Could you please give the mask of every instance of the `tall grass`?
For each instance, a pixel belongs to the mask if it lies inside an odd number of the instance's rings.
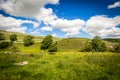
[[[116,80],[120,79],[120,75],[119,77],[120,71],[120,54],[114,53],[90,53],[72,52],[58,52],[52,55],[44,52],[45,53],[33,54],[8,54],[0,53],[0,80]],[[21,61],[28,61],[29,63],[30,64],[23,66],[18,66],[13,64]]]

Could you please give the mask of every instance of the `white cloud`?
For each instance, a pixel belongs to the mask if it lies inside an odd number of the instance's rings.
[[[66,36],[71,36],[75,35],[80,34],[80,30],[81,30],[85,23],[85,21],[78,19],[73,20],[61,19],[57,19],[55,20],[51,22],[50,21],[50,25],[54,28],[57,28],[66,33]]]
[[[37,30],[30,32],[31,35],[40,35],[41,34],[39,29],[35,29]]]
[[[55,33],[52,34],[53,37],[57,37],[57,34]]]
[[[57,16],[56,16],[51,8],[45,9],[47,8],[41,8],[39,13],[36,17],[37,20],[45,22],[43,23],[47,25],[50,23],[50,22],[55,20],[56,18],[57,20]]]
[[[108,6],[108,9],[119,7],[120,7],[120,1],[117,2],[116,2],[113,4]]]
[[[24,26],[20,26],[24,23],[30,23],[34,25],[34,26],[38,26],[38,23],[28,20],[23,20],[17,19],[10,17],[6,17],[2,15],[0,15],[0,29],[3,30],[11,31],[16,32],[20,32],[25,33],[25,30],[28,28]]]
[[[90,34],[90,35],[94,36],[98,35],[96,36],[110,36],[108,37],[113,36],[115,37],[120,35],[120,29],[115,26],[119,26],[120,24],[120,16],[117,16],[113,18],[109,18],[106,16],[101,15],[99,16],[94,16],[89,19],[86,23],[86,26],[83,30]]]
[[[43,31],[52,31],[54,29],[51,27],[45,26],[40,29]]]
[[[40,9],[44,7],[45,5],[49,3],[54,4],[60,3],[59,2],[59,0],[33,0],[35,1],[31,0],[6,0],[8,1],[1,0],[0,5],[0,9],[2,9],[8,13],[12,15],[19,16],[30,17],[34,17],[39,13]]]

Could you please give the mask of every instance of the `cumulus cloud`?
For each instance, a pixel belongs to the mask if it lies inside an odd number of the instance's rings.
[[[34,25],[34,26],[38,26],[38,23],[28,20],[23,20],[17,19],[10,17],[6,17],[2,15],[0,15],[0,29],[3,30],[11,31],[16,32],[20,32],[25,33],[25,30],[28,28],[24,26],[20,26],[24,23],[30,23]]]
[[[40,35],[41,34],[39,29],[37,29],[31,32],[29,33],[32,35]]]
[[[56,20],[54,19],[58,19],[57,18],[56,14],[54,14],[53,10],[50,8],[47,9],[43,7],[44,8],[41,8],[39,13],[36,17],[37,20],[39,21],[43,21],[44,23],[44,24],[48,25],[50,22]]]
[[[54,28],[47,26],[45,26],[40,29],[43,31],[52,31],[53,29]]]
[[[112,36],[116,37],[120,35],[120,28],[118,28],[116,27],[120,25],[120,16],[117,16],[113,18],[109,18],[106,16],[101,15],[99,16],[94,16],[89,19],[86,23],[86,26],[83,30],[90,34],[90,35],[94,36],[98,35],[96,36],[110,36],[108,37]]]
[[[85,23],[85,21],[78,19],[72,20],[62,19],[58,19],[56,20],[55,20],[51,22],[50,21],[50,25],[54,28],[57,28],[66,33],[66,36],[71,36],[76,35],[80,33],[80,31],[84,25]]]
[[[114,4],[110,5],[108,5],[108,9],[119,7],[120,7],[120,1],[116,2]]]
[[[40,9],[44,7],[46,4],[50,3],[51,4],[55,4],[59,3],[59,0],[33,0],[35,1],[31,0],[1,0],[0,3],[0,9],[1,9],[8,13],[12,15],[19,16],[30,17],[34,17],[39,13]]]

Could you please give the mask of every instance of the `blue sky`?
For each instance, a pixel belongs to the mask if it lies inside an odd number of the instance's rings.
[[[1,0],[0,3],[0,21],[1,19],[0,26],[0,30],[4,30],[16,32],[20,32],[35,35],[45,36],[49,34],[50,34],[57,37],[86,37],[90,38],[95,36],[108,37],[115,37],[119,38],[120,36],[120,1],[118,0],[43,0],[45,1],[37,0],[33,0],[35,1],[29,0],[18,0],[20,1],[14,0]]]

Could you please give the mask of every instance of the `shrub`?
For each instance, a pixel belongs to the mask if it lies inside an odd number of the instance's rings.
[[[52,43],[48,49],[48,52],[57,52],[57,43],[53,44]]]
[[[10,35],[10,39],[9,37],[10,41],[12,41],[12,42],[17,40],[17,35],[15,34]]]
[[[9,46],[9,42],[0,42],[0,49],[4,49],[8,47]]]
[[[51,35],[47,35],[43,40],[41,43],[41,49],[45,50],[48,49],[53,42],[53,37]]]
[[[103,52],[107,50],[107,48],[105,44],[105,42],[103,42],[101,38],[99,36],[95,36],[90,43],[86,43],[85,48],[81,51],[91,52],[89,51],[96,52]]]
[[[120,53],[120,42],[118,45],[117,43],[114,47],[114,52],[116,52]]]
[[[26,36],[25,36],[23,40],[24,42],[24,46],[29,46],[34,44],[34,40],[33,39],[34,37],[30,35]]]
[[[5,37],[3,33],[0,33],[0,41],[3,40],[5,40]]]

